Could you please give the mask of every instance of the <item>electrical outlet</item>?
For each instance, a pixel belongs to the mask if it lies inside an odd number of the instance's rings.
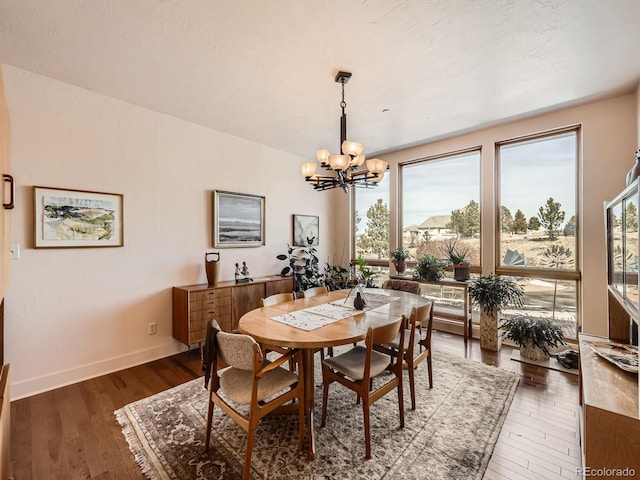
[[[148,334],[151,335],[155,335],[157,331],[157,324],[154,322],[148,324]]]
[[[11,244],[10,249],[10,258],[13,259],[20,259],[20,244]]]

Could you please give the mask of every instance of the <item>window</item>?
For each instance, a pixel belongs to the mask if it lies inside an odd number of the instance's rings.
[[[525,291],[525,313],[531,317],[550,318],[562,326],[567,337],[576,337],[577,307],[577,282],[579,278],[577,248],[578,217],[577,213],[577,152],[578,132],[574,129],[537,137],[498,144],[499,204],[495,206],[498,229],[496,237],[497,273],[513,275]]]
[[[376,188],[355,188],[355,213],[354,217],[355,249],[356,257],[362,257],[368,260],[382,260],[386,263],[389,256],[389,227],[390,223],[389,202],[389,175],[387,174]]]
[[[402,190],[401,188],[402,213],[400,222],[402,231],[400,244],[409,250],[412,258],[416,260],[428,254],[441,258],[446,258],[443,250],[446,243],[456,239],[459,247],[468,250],[468,261],[476,265],[480,264],[480,150],[474,150],[402,165],[401,172]]]

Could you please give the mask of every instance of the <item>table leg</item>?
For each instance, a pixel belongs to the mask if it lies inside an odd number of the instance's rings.
[[[308,437],[308,447],[309,449],[308,456],[311,461],[315,458],[315,446],[314,423],[314,349],[310,348],[302,350],[303,356],[304,385],[305,405],[306,429]]]

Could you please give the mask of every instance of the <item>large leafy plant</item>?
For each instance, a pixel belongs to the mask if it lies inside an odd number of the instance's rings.
[[[440,281],[444,276],[444,266],[443,262],[434,256],[430,255],[425,255],[419,259],[414,271],[413,277],[416,279],[421,279],[429,281]]]
[[[479,305],[487,315],[493,316],[494,310],[500,311],[510,305],[518,308],[523,306],[524,302],[524,292],[522,288],[513,281],[491,274],[487,276],[481,276],[473,280],[469,287],[469,294],[472,302]]]
[[[514,316],[503,321],[500,326],[503,330],[502,335],[515,343],[521,347],[526,346],[528,340],[531,339],[533,345],[539,348],[548,356],[550,355],[548,348],[549,346],[556,347],[565,343],[562,328],[548,319],[542,319],[534,320],[530,318],[522,316]]]
[[[287,254],[281,254],[276,257],[280,260],[289,260],[289,266],[284,267],[281,272],[283,276],[292,271],[295,279],[295,291],[300,292],[309,288],[324,285],[324,274],[320,271],[318,258],[316,249],[310,244],[304,246],[295,246],[287,245],[288,249]]]

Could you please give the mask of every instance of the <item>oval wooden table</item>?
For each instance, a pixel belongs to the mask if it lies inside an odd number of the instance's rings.
[[[309,458],[315,458],[315,438],[313,426],[314,394],[314,353],[316,349],[343,345],[364,340],[368,328],[390,323],[403,315],[409,317],[412,307],[428,304],[427,300],[418,295],[394,290],[364,289],[365,294],[393,296],[393,301],[367,311],[357,313],[350,317],[339,320],[309,331],[285,324],[272,319],[272,317],[347,298],[350,290],[341,290],[308,298],[303,298],[268,307],[258,308],[247,313],[240,319],[238,327],[240,332],[252,336],[259,342],[270,345],[301,349],[303,354],[303,369],[305,389],[305,400],[306,429],[308,436]]]

